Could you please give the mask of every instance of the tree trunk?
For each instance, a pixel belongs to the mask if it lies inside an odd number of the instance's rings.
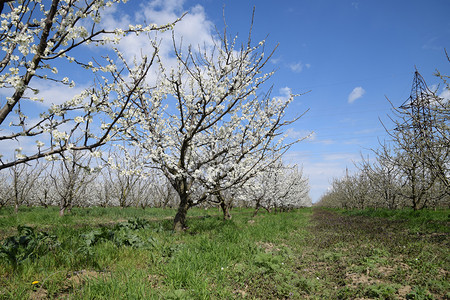
[[[183,231],[187,228],[186,224],[186,220],[187,212],[189,208],[188,198],[187,195],[180,195],[180,205],[179,205],[177,213],[174,219],[174,231],[179,232]]]
[[[59,212],[59,216],[62,217],[64,216],[65,210],[66,209],[64,205],[61,205],[60,208]]]
[[[18,179],[17,170],[15,166],[14,171],[14,197],[15,195],[14,202],[15,200],[14,213],[17,214],[18,214],[19,204],[18,182]]]
[[[257,214],[260,208],[259,201],[256,206],[252,217],[255,217]]]
[[[221,208],[222,208],[224,220],[231,220],[232,217],[230,213],[230,209],[229,205],[227,205],[223,200],[220,204]]]
[[[226,203],[225,199],[224,198],[221,193],[222,192],[217,192],[216,195],[217,198],[220,202],[220,206],[222,210],[224,220],[231,220],[232,216],[231,218],[230,210],[231,202],[230,204]]]

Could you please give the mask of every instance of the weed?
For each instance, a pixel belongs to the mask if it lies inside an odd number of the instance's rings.
[[[0,247],[0,258],[6,258],[15,270],[19,264],[23,263],[28,259],[33,259],[47,254],[49,251],[52,252],[60,246],[56,236],[47,234],[49,233],[36,231],[31,227],[19,225],[17,228],[18,234],[7,238]]]
[[[396,293],[398,288],[399,287],[390,285],[382,284],[374,284],[376,285],[371,285],[365,288],[365,296],[372,298],[383,299],[396,299]]]
[[[413,291],[409,293],[406,295],[406,299],[415,300],[429,300],[433,299],[433,298],[425,288],[419,287],[415,286],[417,287],[414,287]]]
[[[254,264],[258,267],[262,273],[273,273],[280,269],[283,258],[282,257],[277,255],[273,255],[272,253],[260,253],[255,256],[254,260]]]
[[[88,249],[98,243],[104,241],[112,241],[117,247],[124,246],[129,246],[135,248],[140,248],[148,246],[153,244],[154,240],[150,237],[146,242],[134,231],[147,228],[149,224],[147,220],[136,218],[138,219],[132,219],[126,222],[117,224],[114,228],[110,229],[106,227],[101,227],[100,229],[96,229],[80,235],[83,242],[82,249]]]

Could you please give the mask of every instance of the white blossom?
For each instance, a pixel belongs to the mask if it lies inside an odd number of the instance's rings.
[[[84,118],[82,116],[78,116],[74,118],[74,120],[76,123],[80,123],[84,122]]]
[[[91,156],[93,157],[100,158],[102,155],[101,151],[93,151],[92,153],[91,151]]]
[[[63,141],[69,138],[68,134],[65,132],[61,132],[55,129],[55,130],[52,131],[52,136],[55,142]]]

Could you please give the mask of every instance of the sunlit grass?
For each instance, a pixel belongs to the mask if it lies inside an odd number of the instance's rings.
[[[274,214],[262,213],[253,218],[251,209],[233,210],[233,219],[225,222],[217,209],[194,209],[189,213],[188,228],[184,233],[175,233],[171,231],[173,210],[153,209],[144,210],[131,208],[121,209],[112,208],[74,209],[72,215],[67,216],[70,225],[58,221],[57,209],[27,209],[12,217],[57,237],[58,248],[23,261],[14,268],[5,260],[0,258],[0,299],[58,298],[79,299],[258,299],[325,299],[373,298],[400,299],[408,297],[444,299],[449,288],[448,280],[449,262],[448,237],[443,232],[429,233],[430,227],[418,227],[419,233],[412,231],[408,219],[375,216],[370,217],[352,212],[350,216],[330,211],[306,209]],[[16,234],[14,222],[5,222],[0,228],[6,237]],[[143,227],[135,230],[116,225],[127,220],[139,220]],[[86,237],[96,232],[101,238],[91,246],[86,246]],[[430,212],[428,218],[440,218]]]

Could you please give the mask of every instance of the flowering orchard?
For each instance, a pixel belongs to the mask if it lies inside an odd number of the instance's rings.
[[[176,208],[179,203],[179,198],[177,193],[166,177],[157,172],[143,176],[137,176],[132,172],[107,167],[91,170],[81,166],[94,161],[89,154],[81,151],[72,151],[66,154],[66,159],[48,162],[44,160],[34,165],[22,164],[0,171],[0,208],[14,206],[18,211],[21,206],[59,207],[61,216],[71,211],[73,207],[139,207],[144,209],[149,207],[164,208]],[[232,207],[255,207],[255,213],[262,208],[268,211],[279,210],[287,210],[311,205],[311,201],[308,195],[308,182],[300,170],[294,167],[284,166],[276,171],[272,168],[257,175],[242,186],[237,186],[223,191],[219,194],[211,195],[203,202],[197,205],[204,208],[219,206],[223,209],[224,217],[231,218]],[[116,161],[120,165],[128,163]]]
[[[178,209],[173,228],[180,230],[185,227],[188,208],[208,203],[219,203],[225,214],[235,199],[241,199],[248,190],[264,182],[280,188],[279,181],[265,180],[279,175],[286,180],[280,193],[272,190],[273,199],[263,205],[280,207],[284,198],[296,202],[286,195],[297,195],[299,204],[306,199],[307,185],[301,173],[289,169],[280,163],[282,155],[294,144],[301,140],[285,142],[284,130],[299,118],[286,119],[285,111],[296,95],[283,98],[271,97],[271,88],[265,87],[274,73],[265,71],[265,67],[273,52],[265,50],[265,41],[253,42],[250,33],[247,41],[239,47],[238,37],[230,38],[225,31],[222,37],[212,37],[214,47],[181,46],[173,34],[173,53],[176,63],[169,66],[159,54],[159,43],[153,32],[174,30],[183,16],[163,26],[138,24],[114,29],[102,17],[109,7],[126,1],[74,0],[22,1],[2,1],[0,41],[4,53],[0,65],[0,87],[7,95],[0,108],[0,141],[2,149],[0,160],[0,170],[42,158],[51,161],[62,159],[61,168],[51,168],[48,172],[59,195],[61,212],[70,207],[77,197],[75,192],[85,190],[88,183],[76,168],[92,171],[94,166],[107,166],[93,182],[103,178],[102,184],[116,190],[119,206],[126,206],[132,202],[149,203],[153,201],[128,200],[145,179],[153,178],[156,186],[171,185],[162,189],[160,194],[175,195]],[[150,47],[145,53],[130,59],[118,50],[121,40],[130,36],[144,38]],[[42,97],[41,87],[47,82],[79,93],[67,101]],[[109,190],[97,187],[96,194],[104,200],[91,203],[108,203]],[[75,163],[76,152],[90,150],[92,158]],[[87,87],[78,87],[71,75],[91,79]],[[53,173],[54,169],[68,176],[65,183],[58,181]],[[100,147],[108,143],[115,152],[101,152]],[[94,46],[100,47],[102,54],[97,56]],[[287,183],[290,175],[299,181]]]

